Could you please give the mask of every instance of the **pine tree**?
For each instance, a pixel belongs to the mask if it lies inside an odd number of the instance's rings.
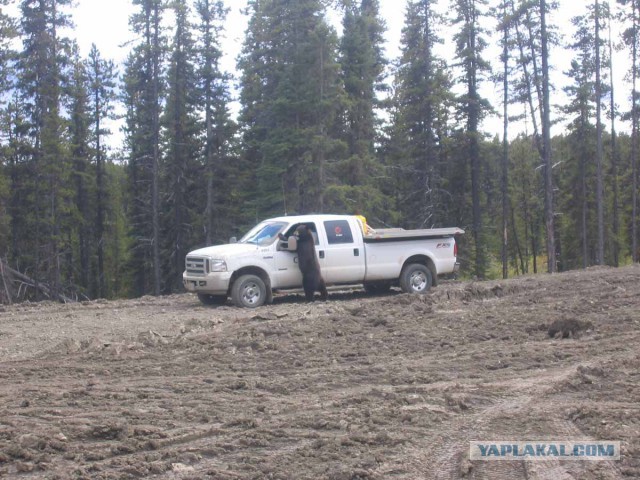
[[[631,256],[634,263],[639,262],[638,241],[638,149],[640,105],[638,105],[640,98],[637,88],[638,74],[639,76],[638,52],[640,40],[640,0],[617,0],[624,8],[623,14],[628,25],[623,34],[623,41],[626,47],[630,50],[632,67],[630,72],[632,80],[631,102],[632,104],[630,114],[632,126],[631,141],[631,202],[631,223],[630,227],[631,247]]]
[[[502,34],[501,44],[502,50],[501,59],[503,66],[502,76],[503,94],[503,138],[502,143],[503,147],[501,167],[502,226],[501,230],[502,236],[501,254],[502,270],[502,277],[506,279],[508,276],[508,252],[509,206],[509,186],[508,182],[509,170],[509,105],[511,100],[510,95],[510,77],[512,72],[510,67],[511,51],[514,43],[512,35],[514,20],[512,13],[512,3],[508,0],[503,0],[500,6],[493,11],[498,21],[498,29]]]
[[[602,101],[603,93],[602,70],[602,57],[601,50],[602,44],[601,33],[601,22],[602,12],[601,5],[598,0],[595,0],[594,7],[594,15],[595,33],[594,38],[595,60],[595,91],[596,113],[596,135],[597,139],[596,158],[596,192],[597,226],[598,238],[596,263],[603,266],[605,262],[604,231],[604,192],[603,161],[604,153],[603,148]]]
[[[402,53],[397,67],[393,105],[396,110],[391,130],[397,153],[389,159],[397,174],[398,209],[403,213],[406,225],[413,227],[442,226],[449,216],[446,186],[446,140],[449,135],[449,112],[452,106],[451,81],[446,64],[436,53],[436,46],[442,42],[437,26],[443,22],[443,18],[434,9],[433,1],[423,0],[408,3],[405,24],[401,39]]]
[[[247,160],[255,171],[255,213],[257,218],[290,210],[302,213],[323,211],[325,204],[326,172],[328,158],[335,158],[341,146],[336,129],[342,93],[339,82],[339,66],[336,61],[337,39],[335,32],[326,23],[321,2],[317,0],[303,0],[296,2],[281,0],[249,1],[250,21],[239,65],[242,89],[240,98],[242,106],[240,121],[244,128],[243,138]]]
[[[231,99],[229,88],[232,77],[220,69],[222,30],[228,12],[221,1],[200,0],[195,3],[198,19],[199,40],[196,47],[200,61],[197,67],[199,102],[204,108],[204,155],[203,153],[206,184],[206,195],[203,227],[205,236],[197,242],[204,240],[204,245],[210,245],[216,241],[226,241],[233,229],[241,226],[246,213],[241,200],[249,188],[245,188],[245,171],[234,151],[234,137],[237,127],[231,118],[229,106]]]
[[[34,243],[33,275],[36,292],[40,292],[39,285],[43,280],[49,284],[50,294],[55,297],[60,294],[63,256],[63,239],[69,224],[68,212],[72,192],[68,189],[70,168],[61,109],[63,76],[69,54],[69,42],[58,34],[59,30],[69,25],[69,20],[63,9],[71,4],[70,0],[23,0],[21,4],[23,40],[23,50],[19,59],[19,87],[27,103],[31,128],[29,134],[33,150],[30,160],[33,164],[33,188],[30,192],[33,206],[33,219],[30,229]]]
[[[131,268],[134,276],[133,286],[135,295],[141,295],[150,292],[156,295],[161,293],[160,219],[160,120],[164,78],[165,39],[162,24],[162,17],[166,7],[165,0],[135,0],[133,4],[140,7],[139,12],[133,15],[130,22],[132,29],[142,33],[142,39],[129,56],[125,71],[125,91],[127,148],[130,156],[129,165],[133,204],[131,210],[131,235],[134,240]]]
[[[13,67],[16,53],[11,45],[17,34],[17,26],[14,20],[0,9],[0,133],[4,141],[0,148],[0,212],[4,213],[0,216],[0,255],[5,255],[10,251],[12,216],[5,213],[10,213],[11,197],[11,185],[10,178],[12,172],[11,159],[14,154],[10,142],[12,135],[11,117],[9,103],[6,99],[11,97],[12,79],[15,75]],[[8,0],[0,0],[0,7],[8,5]]]
[[[95,273],[95,296],[102,298],[108,296],[106,287],[105,274],[105,232],[109,201],[105,165],[106,152],[103,139],[111,133],[104,126],[105,120],[109,119],[113,112],[115,96],[115,82],[116,74],[113,62],[103,59],[95,44],[93,44],[86,65],[89,84],[89,90],[91,110],[90,127],[93,132],[93,155],[95,159],[95,183],[96,187],[94,241],[96,248],[97,263]]]
[[[384,91],[383,76],[387,62],[383,55],[382,48],[385,26],[379,15],[379,5],[377,0],[362,0],[346,5],[343,21],[343,34],[340,44],[340,61],[345,92],[345,130],[344,139],[348,149],[346,158],[336,164],[330,173],[330,182],[336,184],[327,191],[327,209],[338,212],[359,212],[377,218],[381,216],[386,205],[375,179],[380,176],[380,166],[376,157],[375,146],[378,120],[375,111],[379,104],[376,93]]]
[[[558,271],[556,251],[555,215],[552,152],[551,138],[550,85],[549,52],[550,42],[546,23],[547,7],[547,0],[540,0],[539,10],[540,14],[540,34],[542,70],[541,68],[542,86],[541,96],[542,100],[542,147],[544,162],[544,184],[546,240],[549,274]]]
[[[181,274],[184,269],[184,259],[194,241],[193,225],[197,215],[197,208],[202,199],[195,196],[193,192],[202,191],[203,185],[197,183],[202,174],[197,161],[199,150],[197,108],[199,99],[195,74],[195,48],[188,19],[190,11],[185,1],[175,1],[172,6],[175,17],[175,32],[171,50],[167,80],[167,98],[165,111],[162,121],[165,133],[165,158],[162,165],[163,191],[167,192],[163,204],[163,256],[165,262],[163,276],[167,279],[164,289],[166,293],[177,290],[181,284]]]
[[[620,263],[620,221],[618,163],[619,165],[616,125],[616,119],[618,114],[615,101],[614,75],[613,44],[612,28],[613,18],[611,8],[608,1],[606,4],[606,18],[608,22],[608,41],[609,63],[609,89],[611,132],[611,167],[612,189],[612,262],[614,267],[618,267]]]
[[[591,140],[596,136],[593,123],[595,95],[595,81],[594,34],[588,15],[575,17],[572,21],[576,28],[575,41],[571,46],[576,55],[571,64],[571,68],[566,74],[574,81],[565,90],[571,100],[564,112],[571,116],[569,143],[569,151],[575,159],[576,168],[568,185],[579,185],[579,195],[570,195],[564,208],[565,212],[571,212],[568,222],[572,223],[571,219],[580,219],[579,223],[569,228],[565,241],[568,252],[581,252],[581,265],[584,269],[593,262],[595,255],[590,254],[595,223],[590,222],[591,212],[590,204],[596,203],[589,193],[595,190],[590,180],[596,175],[591,161],[596,155],[597,149]],[[569,256],[565,261],[569,268],[576,268],[577,262]],[[575,244],[574,238],[580,239],[579,248],[572,248]]]
[[[74,46],[72,57],[72,71],[68,89],[69,103],[68,108],[70,116],[69,123],[69,130],[71,165],[73,172],[73,182],[75,186],[75,199],[72,214],[73,236],[77,237],[79,266],[74,265],[74,247],[71,241],[67,247],[67,277],[71,283],[75,283],[77,270],[79,270],[78,280],[81,287],[85,292],[89,291],[91,274],[90,267],[90,260],[93,252],[92,225],[90,219],[93,214],[93,192],[95,188],[90,170],[90,124],[88,82],[88,77],[85,64],[80,57],[78,47]]]
[[[466,122],[465,133],[471,173],[472,207],[472,231],[475,249],[475,258],[474,273],[479,278],[485,278],[487,266],[486,250],[483,235],[481,196],[481,181],[482,171],[480,146],[481,134],[479,128],[481,119],[486,111],[490,108],[486,100],[481,97],[479,91],[479,86],[483,73],[490,70],[490,66],[481,56],[487,43],[482,36],[483,31],[480,25],[483,14],[480,9],[486,3],[482,0],[456,0],[454,7],[456,14],[454,23],[459,25],[460,30],[455,34],[456,48],[456,54],[461,63],[463,72],[460,82],[464,84],[466,92],[459,98],[459,109]]]

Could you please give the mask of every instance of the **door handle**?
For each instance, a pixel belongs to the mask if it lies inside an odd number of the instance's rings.
[[[354,248],[354,252],[353,250],[354,256],[358,257],[359,255],[359,250],[358,248]]]
[[[325,257],[325,252],[322,250],[320,250],[319,253],[319,258],[324,259]]]

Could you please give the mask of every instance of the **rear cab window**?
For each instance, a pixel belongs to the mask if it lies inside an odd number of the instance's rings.
[[[330,220],[324,222],[325,232],[326,230],[327,240],[329,245],[348,244],[354,243],[353,235],[350,224],[347,220]]]

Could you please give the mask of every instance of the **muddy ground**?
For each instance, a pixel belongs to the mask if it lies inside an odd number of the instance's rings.
[[[0,307],[0,477],[23,479],[413,479],[601,479],[640,478],[640,267],[599,269],[486,283],[443,283],[425,297],[399,294],[369,296],[360,291],[331,294],[327,303],[305,304],[299,295],[276,298],[275,304],[252,311],[229,307],[202,307],[193,295],[64,305],[48,303]],[[468,455],[470,440],[539,440],[544,439],[621,440],[622,460],[611,462],[548,461],[469,462]],[[584,329],[564,339],[548,337],[547,327],[556,320],[577,320]]]

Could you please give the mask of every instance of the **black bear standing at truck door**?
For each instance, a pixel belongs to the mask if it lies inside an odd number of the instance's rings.
[[[313,301],[315,291],[320,291],[322,301],[326,300],[328,295],[325,283],[321,273],[319,262],[316,255],[315,244],[311,231],[307,225],[299,225],[294,234],[297,239],[297,243],[298,265],[303,277],[303,285],[305,296],[307,301]]]

